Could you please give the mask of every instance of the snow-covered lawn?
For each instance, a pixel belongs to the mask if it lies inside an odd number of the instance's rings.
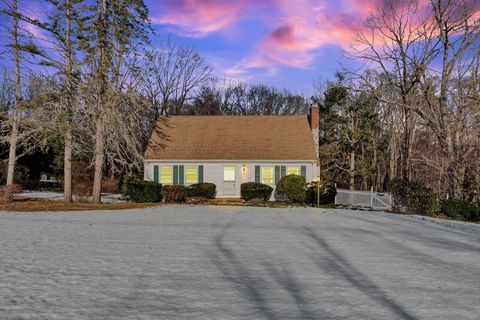
[[[58,200],[62,200],[65,198],[64,197],[63,193],[48,191],[39,191],[25,190],[21,192],[23,193],[17,193],[16,196],[26,197],[30,198],[39,199]],[[102,202],[126,202],[126,200],[122,199],[121,195],[117,194],[111,194],[105,193],[103,194],[102,195]]]
[[[478,319],[480,312],[480,225],[424,220],[420,218],[380,213],[306,208],[275,209],[269,208],[198,206],[162,206],[135,210],[50,213],[14,213],[0,212],[0,319],[274,319]]]

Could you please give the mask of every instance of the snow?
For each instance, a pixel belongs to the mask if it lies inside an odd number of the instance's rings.
[[[25,190],[21,193],[17,193],[16,196],[26,197],[38,199],[59,200],[65,199],[63,193],[48,191],[39,191]],[[126,202],[126,200],[122,199],[122,195],[116,194],[102,193],[102,202]],[[92,197],[87,197],[88,199]]]
[[[0,316],[1,320],[20,319],[307,319],[477,319],[480,311],[480,226],[472,224],[453,224],[385,213],[305,208],[274,208],[197,206],[182,205],[118,211],[27,213],[0,212]]]

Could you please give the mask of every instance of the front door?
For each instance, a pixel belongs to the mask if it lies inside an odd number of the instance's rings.
[[[223,169],[223,195],[228,196],[236,196],[236,167],[234,166],[225,166]]]

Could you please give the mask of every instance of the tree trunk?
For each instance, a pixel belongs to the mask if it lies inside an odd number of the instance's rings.
[[[107,80],[107,58],[106,54],[107,46],[107,4],[106,0],[97,0],[97,6],[99,23],[98,26],[98,46],[99,64],[98,68],[99,92],[98,96],[99,102],[97,107],[98,109],[96,124],[95,145],[95,167],[93,189],[92,195],[94,203],[101,203],[101,189],[103,173],[104,157],[104,127],[105,99]]]
[[[409,181],[410,176],[409,173],[410,151],[410,117],[411,119],[410,111],[405,108],[404,111],[404,122],[405,120],[404,129],[404,133],[402,147],[402,165],[401,163],[402,179],[405,181]]]
[[[19,117],[18,112],[15,107],[15,110],[13,110],[12,127],[10,141],[9,158],[8,163],[7,180],[5,184],[10,185],[14,183],[14,174],[16,162],[16,152],[18,137],[18,125]]]
[[[64,159],[64,202],[72,202],[72,131],[70,127],[68,127],[65,136]]]
[[[352,149],[350,153],[350,166],[349,170],[350,176],[350,190],[354,190],[355,188],[355,150]]]
[[[450,134],[447,138],[447,143],[446,150],[448,162],[447,173],[447,183],[448,187],[447,191],[449,199],[454,199],[457,195],[456,191],[458,186],[457,163],[453,146]]]
[[[375,174],[373,175],[373,179],[372,184],[375,190],[379,190],[380,172],[379,167],[378,169],[377,149],[377,137],[374,137],[373,144],[373,150],[372,167],[374,171],[375,169]]]
[[[103,173],[104,157],[104,126],[103,117],[100,116],[96,122],[96,128],[95,159],[95,166],[93,190],[93,202],[97,204],[101,202],[101,190]]]
[[[70,0],[65,0],[66,22],[66,33],[65,42],[66,56],[65,60],[66,86],[66,99],[67,121],[67,130],[65,134],[64,159],[64,198],[65,202],[72,202],[72,174],[71,170],[72,166],[72,130],[71,125],[72,109],[72,64],[71,41],[70,43],[71,33]]]
[[[12,32],[13,44],[14,61],[15,75],[15,104],[12,117],[12,128],[10,140],[9,156],[8,165],[7,176],[7,180],[6,184],[10,185],[14,183],[14,174],[17,157],[16,154],[18,138],[18,129],[20,117],[18,107],[19,104],[22,100],[21,84],[20,71],[19,60],[18,27],[17,0],[13,0],[13,10],[12,14],[13,18],[13,28]]]

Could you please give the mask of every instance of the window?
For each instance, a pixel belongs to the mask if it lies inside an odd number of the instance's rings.
[[[189,166],[185,167],[185,182],[187,185],[192,184],[194,184],[198,182],[198,167],[192,167],[194,166],[188,167]]]
[[[234,182],[235,180],[235,167],[231,166],[227,167],[224,167],[224,181],[229,182]]]
[[[273,167],[262,167],[261,170],[261,182],[265,184],[273,184],[274,182],[274,172]]]
[[[161,166],[160,169],[160,183],[165,184],[172,184],[173,182],[173,170],[171,166]]]
[[[300,175],[300,168],[298,167],[288,167],[287,170],[287,175],[292,175],[292,174],[296,175]]]

